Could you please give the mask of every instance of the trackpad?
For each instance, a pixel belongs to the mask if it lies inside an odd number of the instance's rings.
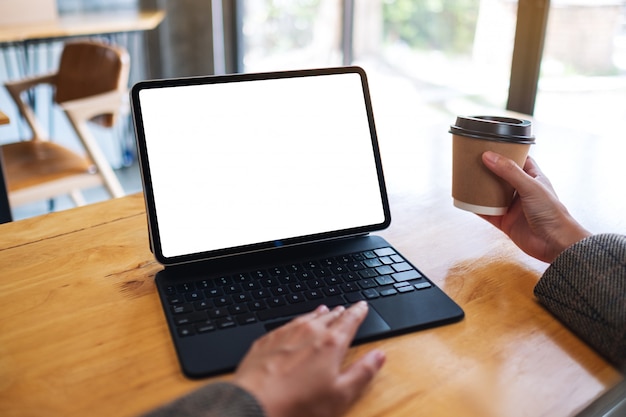
[[[362,339],[366,339],[371,337],[380,335],[382,333],[387,332],[391,329],[389,325],[385,322],[378,312],[375,311],[371,305],[369,307],[368,314],[364,321],[359,328],[355,336],[355,340],[359,341]]]

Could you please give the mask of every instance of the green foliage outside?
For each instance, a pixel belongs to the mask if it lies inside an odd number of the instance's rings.
[[[480,0],[384,0],[383,5],[384,38],[387,43],[403,42],[413,49],[428,50],[438,50],[453,54],[466,54],[471,53],[477,20]]]

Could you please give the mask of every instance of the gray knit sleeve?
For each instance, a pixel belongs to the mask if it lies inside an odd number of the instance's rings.
[[[546,271],[536,286],[534,292],[538,300],[556,317],[601,354],[622,370],[626,370],[626,236],[611,234],[590,236],[575,244],[559,255]]]
[[[264,417],[265,415],[260,405],[252,395],[245,390],[233,384],[220,382],[207,385],[166,405],[144,415],[143,417],[258,417]]]

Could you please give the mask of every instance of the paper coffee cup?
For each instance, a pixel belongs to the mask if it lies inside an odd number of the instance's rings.
[[[459,116],[456,120],[456,124],[451,126],[449,131],[453,136],[452,193],[454,205],[461,209],[484,215],[502,215],[506,213],[514,195],[514,188],[490,171],[482,161],[482,154],[486,151],[493,151],[511,159],[520,166],[524,165],[531,144],[535,142],[530,121],[526,120],[505,117],[489,116]]]

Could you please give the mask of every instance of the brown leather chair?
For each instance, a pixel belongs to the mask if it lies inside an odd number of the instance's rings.
[[[68,193],[76,205],[85,204],[80,189],[104,185],[112,197],[124,196],[123,189],[91,131],[90,124],[94,123],[106,127],[112,127],[119,113],[127,106],[127,87],[130,65],[130,61],[127,51],[120,47],[90,40],[69,42],[63,48],[58,69],[55,73],[32,77],[5,83],[7,89],[32,132],[32,139],[1,145],[2,149],[9,201],[12,207],[39,200],[46,200]],[[77,153],[48,138],[38,122],[34,111],[23,97],[25,92],[42,83],[52,84],[54,91],[54,103],[64,111],[84,148],[84,154]]]

